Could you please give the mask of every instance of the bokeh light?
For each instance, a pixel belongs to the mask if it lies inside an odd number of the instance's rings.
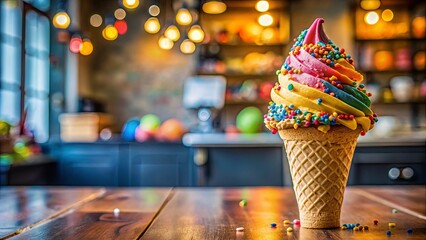
[[[148,19],[147,20],[144,25],[144,28],[146,32],[153,34],[157,33],[160,29],[160,24],[157,18],[156,17],[152,17]]]
[[[101,16],[98,14],[93,14],[90,18],[90,23],[93,27],[97,27],[101,26],[103,21]]]
[[[76,35],[72,37],[69,44],[69,50],[73,53],[79,53],[82,45],[82,41],[83,42],[80,36]]]
[[[269,2],[265,0],[260,0],[262,1],[258,1],[255,6],[255,9],[260,12],[265,12],[269,10]]]
[[[270,28],[266,28],[262,31],[261,35],[261,39],[266,42],[269,42],[273,40],[275,36],[275,32],[274,28],[272,28],[268,27]]]
[[[203,41],[204,39],[205,34],[201,27],[199,25],[195,25],[191,27],[188,33],[188,38],[194,42],[199,43]]]
[[[274,20],[273,21],[273,17],[269,14],[267,13],[260,15],[258,19],[258,23],[262,26],[266,27],[272,25]]]
[[[389,22],[393,20],[394,16],[394,15],[393,11],[389,9],[385,9],[382,13],[381,15],[383,20],[387,22]]]
[[[379,19],[379,17],[377,13],[373,11],[369,11],[371,12],[366,13],[364,19],[364,21],[368,24],[373,25],[377,23]]]
[[[178,24],[185,26],[191,24],[192,20],[192,16],[189,10],[185,8],[180,8],[182,9],[179,9],[176,15],[176,20]]]
[[[110,41],[115,40],[118,36],[118,32],[116,28],[112,25],[107,25],[109,26],[106,26],[102,32],[102,34],[105,39]]]
[[[216,1],[215,0],[211,1],[207,1],[202,5],[202,9],[205,13],[210,14],[219,14],[225,12],[227,8],[226,4],[220,1]]]
[[[166,37],[173,41],[177,41],[180,37],[180,33],[178,28],[174,25],[170,25],[166,30],[164,34]]]
[[[173,47],[174,43],[173,41],[164,36],[161,36],[159,39],[158,43],[161,49],[168,50],[169,50]]]
[[[148,8],[150,9],[148,10],[150,15],[156,17],[154,16],[158,16],[160,13],[160,8],[156,5],[152,5]]]
[[[117,30],[118,34],[121,35],[125,34],[127,32],[128,28],[127,24],[125,20],[117,20],[114,24],[114,26]]]
[[[123,20],[126,16],[126,11],[124,9],[120,8],[119,8],[114,11],[114,15],[117,20]]]
[[[194,52],[196,48],[195,44],[191,41],[188,39],[186,39],[181,43],[180,48],[181,52],[186,54],[190,54]]]
[[[122,2],[124,7],[128,9],[134,9],[138,7],[139,5],[139,0],[123,0],[123,2]]]
[[[93,51],[93,46],[90,40],[88,39],[84,39],[81,45],[80,50],[80,54],[85,55],[85,56],[90,55]]]
[[[52,21],[54,26],[55,27],[59,29],[65,29],[69,26],[71,21],[69,15],[64,11],[59,11],[59,12],[55,14]]]
[[[379,8],[381,4],[380,0],[361,0],[360,5],[362,9],[367,10],[375,10]]]

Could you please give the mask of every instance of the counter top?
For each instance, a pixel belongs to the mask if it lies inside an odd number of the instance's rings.
[[[216,188],[117,188],[111,189],[95,188],[47,187],[8,187],[0,189],[1,204],[0,209],[0,239],[156,239],[314,239],[346,239],[387,239],[388,223],[393,221],[397,226],[391,229],[391,239],[426,239],[426,190],[425,186],[391,186],[387,187],[347,187],[341,212],[341,223],[358,223],[369,226],[368,230],[357,231],[336,229],[307,229],[294,224],[284,225],[283,221],[287,219],[291,220],[300,218],[293,189],[284,187]],[[247,206],[241,208],[238,203],[244,198],[247,202]],[[293,232],[287,232],[287,227],[293,227]],[[409,228],[413,229],[413,233],[406,233]],[[378,219],[378,225],[373,224],[374,219]],[[269,227],[274,221],[278,226]],[[235,230],[243,227],[242,231]]]
[[[214,133],[189,133],[184,135],[182,140],[184,145],[190,147],[283,147],[283,142],[277,133],[274,135],[268,132],[264,133],[252,134],[236,134]],[[394,147],[403,146],[426,146],[426,133],[422,132],[411,132],[409,133],[403,133],[386,137],[376,137],[367,135],[359,137],[357,146],[362,147],[377,147],[390,146]]]

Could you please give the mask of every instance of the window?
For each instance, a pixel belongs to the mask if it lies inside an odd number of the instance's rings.
[[[17,125],[26,111],[26,125],[27,129],[33,132],[37,142],[47,142],[49,135],[49,74],[50,26],[48,16],[43,12],[49,8],[49,0],[35,0],[24,2],[9,0],[5,1],[0,1],[0,118],[5,120],[13,124]]]

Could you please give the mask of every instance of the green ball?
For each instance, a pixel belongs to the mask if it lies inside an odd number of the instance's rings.
[[[240,132],[245,133],[255,133],[259,132],[263,123],[263,117],[262,113],[258,108],[254,107],[250,106],[252,107],[247,107],[240,111],[237,116],[236,121],[236,125]]]
[[[154,131],[159,128],[159,127],[161,123],[160,119],[155,115],[153,114],[147,114],[142,117],[140,123],[140,127],[145,130],[150,131]]]

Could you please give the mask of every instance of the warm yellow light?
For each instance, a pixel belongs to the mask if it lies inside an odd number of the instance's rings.
[[[205,34],[201,27],[199,25],[195,25],[191,27],[188,33],[188,38],[194,42],[199,43],[203,41],[204,39]]]
[[[68,14],[64,11],[57,12],[54,16],[52,21],[54,26],[57,28],[62,29],[66,29],[70,24],[70,18]]]
[[[123,6],[128,9],[134,9],[138,7],[139,5],[139,0],[123,0]]]
[[[381,4],[380,0],[361,0],[360,5],[362,9],[367,10],[375,10],[379,8]]]
[[[364,21],[368,24],[373,25],[377,23],[379,19],[379,17],[377,13],[373,11],[369,11],[371,12],[366,13],[364,17]]]
[[[188,9],[184,8],[180,8],[182,9],[179,9],[176,15],[176,20],[178,24],[183,25],[183,26],[188,25],[192,22],[192,16]]]
[[[180,37],[180,33],[178,28],[174,25],[172,25],[168,27],[165,32],[164,35],[168,38],[173,41],[177,41]]]
[[[149,8],[149,13],[150,15],[156,17],[154,16],[158,16],[160,12],[160,8],[156,5],[151,5]]]
[[[103,37],[107,40],[111,40],[109,41],[115,40],[118,36],[118,32],[116,28],[112,25],[107,25],[109,26],[106,26],[102,33]]]
[[[147,20],[144,25],[144,28],[146,32],[153,34],[157,33],[160,29],[160,24],[157,18],[156,17],[152,17],[148,19]]]
[[[84,39],[81,46],[80,50],[80,54],[85,55],[85,56],[90,55],[93,51],[93,46],[90,40],[88,39]]]
[[[266,27],[272,25],[273,23],[273,18],[270,14],[266,13],[258,17],[258,23],[262,26]]]
[[[381,15],[383,20],[387,22],[389,22],[393,19],[394,15],[393,11],[389,9],[387,9],[383,11]]]
[[[262,1],[258,1],[255,6],[255,9],[260,12],[265,12],[269,10],[269,2],[265,0],[260,0]]]
[[[158,43],[160,47],[161,48],[166,50],[170,50],[173,46],[174,45],[173,41],[164,36],[161,36],[159,39]]]
[[[202,9],[205,13],[210,14],[219,14],[225,12],[227,8],[226,4],[220,1],[219,1],[211,0],[213,1],[208,1],[202,5]]]
[[[186,54],[190,54],[194,52],[196,48],[195,44],[191,41],[188,39],[186,39],[181,43],[180,48],[181,52]]]
[[[266,42],[270,42],[275,36],[275,31],[274,29],[269,27],[270,28],[266,28],[262,31],[261,38],[262,40]]]
[[[126,17],[126,13],[124,9],[120,8],[119,8],[115,10],[114,15],[117,20],[122,20]]]
[[[90,18],[90,24],[94,27],[98,27],[102,25],[102,17],[98,14],[93,14]]]

